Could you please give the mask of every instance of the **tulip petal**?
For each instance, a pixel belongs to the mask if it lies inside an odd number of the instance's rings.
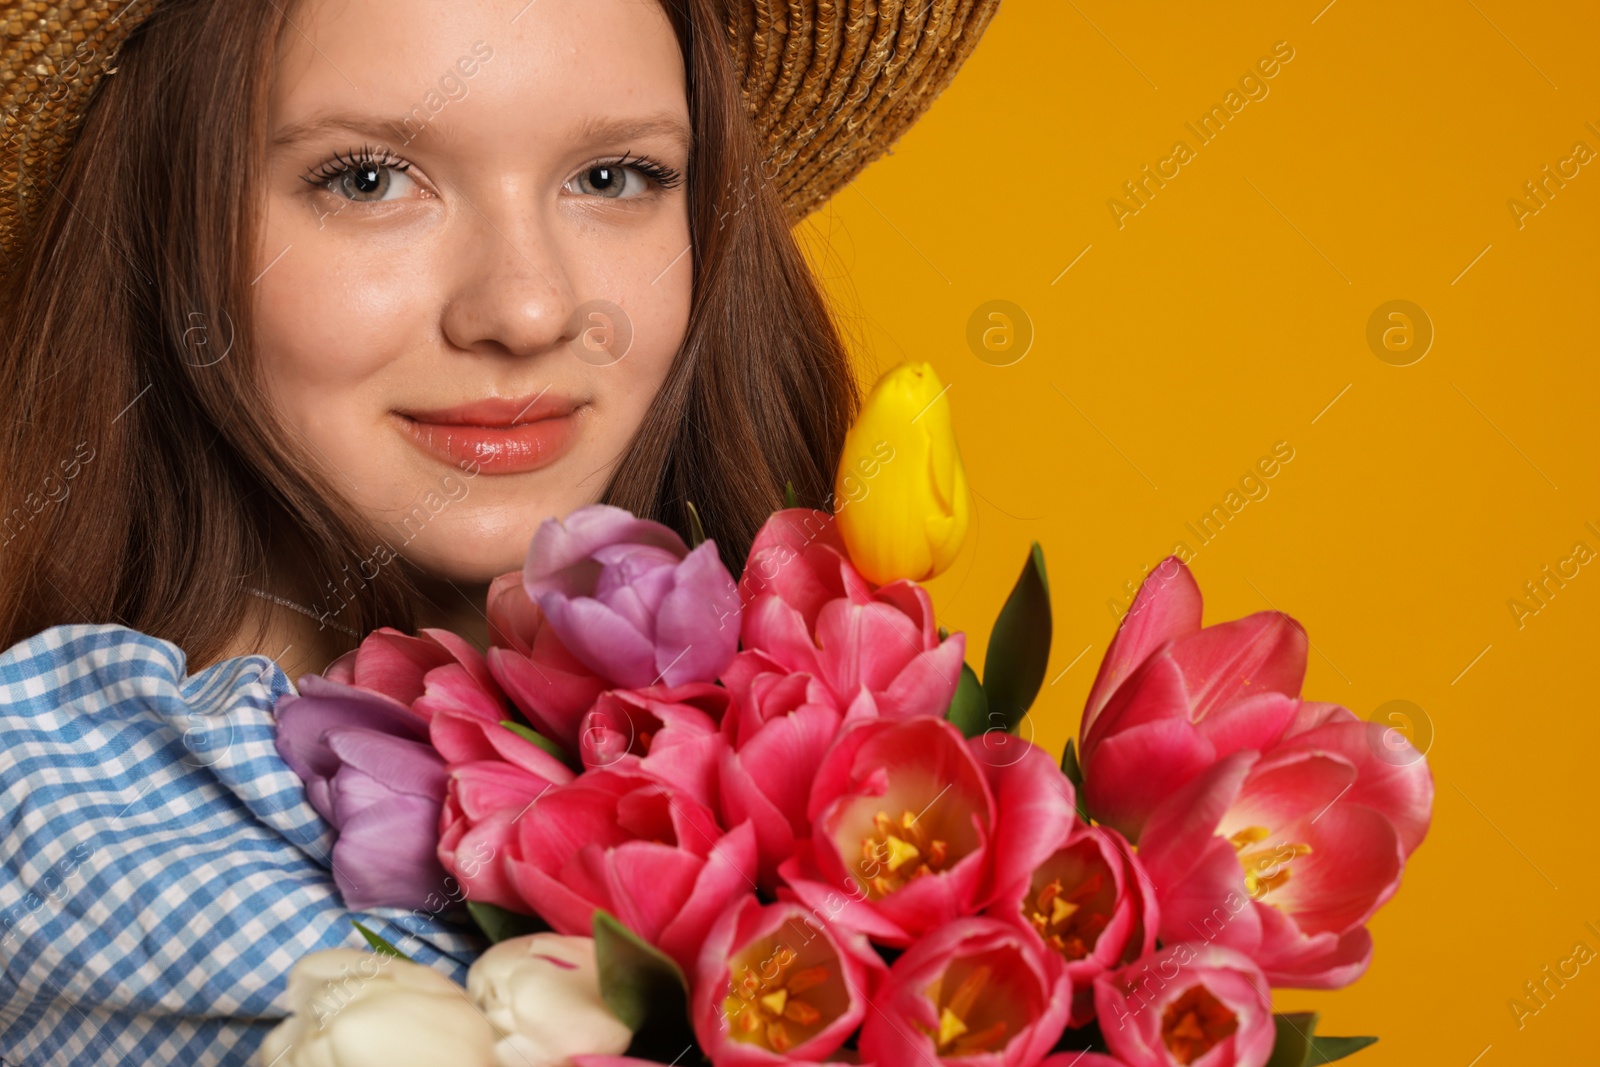
[[[888,687],[875,695],[880,715],[885,718],[900,719],[918,716],[944,717],[958,687],[966,646],[966,634],[957,631],[931,649],[919,653],[906,664]]]
[[[1264,691],[1278,692],[1298,699],[1305,672],[1308,644],[1304,630],[1293,618],[1276,611],[1265,611],[1240,619],[1214,625],[1174,641],[1169,652],[1181,669],[1189,689],[1193,720],[1197,720],[1233,701]]]
[[[792,672],[802,672],[822,676],[823,672],[818,656],[818,649],[805,619],[795,605],[775,597],[761,597],[742,611],[741,640],[745,648],[758,650],[783,669]]]
[[[432,799],[436,804],[443,795],[446,776],[444,761],[430,745],[367,729],[345,727],[329,731],[326,739],[329,749],[346,765],[360,770],[396,793]]]
[[[1095,751],[1094,760],[1085,770],[1084,797],[1093,817],[1115,828],[1134,843],[1141,843],[1141,835],[1152,812],[1177,790],[1214,764],[1216,756],[1209,742],[1185,720],[1169,720],[1146,723],[1107,738]]]
[[[385,803],[370,805],[345,821],[333,848],[332,865],[335,878],[347,906],[354,910],[382,907],[419,908],[427,906],[429,896],[443,892],[445,873],[436,856],[440,801],[398,794]]]
[[[1072,785],[1046,751],[1025,742],[1021,758],[1006,757],[1013,762],[987,768],[990,785],[996,799],[996,830],[991,848],[992,866],[981,903],[987,904],[1004,888],[1025,880],[1072,832],[1076,819]],[[985,736],[968,740],[982,762]]]
[[[1435,784],[1425,758],[1406,742],[1380,723],[1361,722],[1345,709],[1337,708],[1343,715],[1329,715],[1324,723],[1288,738],[1284,746],[1337,753],[1357,768],[1355,783],[1342,800],[1378,810],[1393,823],[1407,857],[1424,839],[1430,826]]]
[[[431,669],[453,661],[450,652],[437,642],[407,635],[395,629],[384,627],[368,635],[361,643],[354,665],[353,678],[356,686],[385,694],[409,706],[423,693],[422,677]]]
[[[739,582],[740,602],[748,606],[763,597],[772,596],[792,605],[801,613],[805,626],[809,628],[821,604],[841,594],[837,587],[840,564],[847,556],[833,516],[827,512],[804,508],[791,508],[774,512],[763,525],[755,537]],[[831,567],[815,565],[819,557],[830,551],[835,561]]]
[[[1109,737],[1145,724],[1166,721],[1191,722],[1188,689],[1181,669],[1170,654],[1170,648],[1165,647],[1146,660],[1112,696],[1095,721],[1094,728],[1083,733],[1083,745],[1078,757],[1086,775],[1090,773],[1101,742]]]
[[[1140,856],[1148,873],[1163,896],[1190,876],[1190,871],[1216,839],[1215,830],[1236,801],[1259,754],[1247,750],[1225,757],[1170,795],[1151,815],[1140,843]]]
[[[1263,912],[1272,911],[1271,907],[1258,907],[1246,890],[1243,869],[1232,846],[1225,840],[1213,837],[1206,844],[1201,854],[1190,864],[1183,878],[1175,882],[1158,882],[1160,914],[1160,939],[1166,944],[1184,941],[1213,943],[1234,948],[1253,957],[1258,952],[1262,935]]]
[[[1398,890],[1403,865],[1398,838],[1391,823],[1378,812],[1360,805],[1342,801],[1282,831],[1288,839],[1310,843],[1311,854],[1295,858],[1289,865],[1289,880],[1262,898],[1292,917],[1297,927],[1309,935],[1325,931],[1341,934],[1364,922]]]
[[[553,594],[542,597],[540,603],[549,623],[571,654],[588,668],[615,687],[643,688],[658,682],[653,643],[649,636],[637,629],[607,605],[588,597],[566,598]]]
[[[657,946],[691,973],[707,932],[731,901],[741,896],[754,896],[756,889],[757,852],[754,830],[749,824],[741,824],[723,836],[709,852],[690,892],[675,916],[671,917],[662,931]],[[636,879],[636,884],[649,885],[643,879]]]
[[[779,866],[779,875],[794,897],[814,912],[846,929],[857,931],[877,942],[888,945],[904,945],[910,943],[912,936],[891,919],[871,906],[858,886],[848,886],[843,894],[831,883],[825,881],[816,867],[810,841],[800,840],[795,843],[795,852]]]
[[[874,594],[875,599],[894,606],[917,628],[918,636],[916,642],[919,647],[931,647],[938,642],[936,618],[931,596],[925,587],[915,581],[900,580],[880,586]]]
[[[758,858],[757,882],[765,890],[771,891],[776,883],[778,865],[793,853],[796,837],[795,825],[769,796],[765,794],[742,763],[740,754],[730,750],[724,750],[719,768],[719,783],[720,807],[724,820],[735,825],[748,823],[756,835]]]
[[[645,940],[656,943],[668,925],[691,900],[697,876],[706,864],[700,858],[683,850],[647,841],[629,841],[608,850],[603,857],[602,875],[608,895],[615,903],[617,919]]]
[[[1256,763],[1238,797],[1216,831],[1225,838],[1248,827],[1260,827],[1275,831],[1299,820],[1314,818],[1344,796],[1355,782],[1356,770],[1348,761],[1332,753],[1282,748],[1269,751]]]
[[[1302,701],[1297,710],[1295,719],[1285,733],[1285,739],[1304,733],[1321,726],[1336,722],[1355,722],[1359,719],[1354,713],[1337,704],[1307,701]]]
[[[517,570],[496,577],[491,583],[487,594],[486,615],[488,624],[490,647],[510,648],[524,655],[529,653],[535,637],[544,624],[543,614],[524,588],[522,570]]]
[[[1107,701],[1120,685],[1151,654],[1168,641],[1199,631],[1202,614],[1202,596],[1190,570],[1174,555],[1162,561],[1144,580],[1102,661],[1088,699],[1080,731],[1080,747]]]
[[[588,935],[592,929],[592,918],[597,905],[574,891],[533,863],[524,861],[509,850],[503,865],[506,875],[522,900],[557,932],[572,935]]]
[[[575,509],[566,518],[552,517],[541,523],[530,545],[524,568],[529,595],[538,601],[542,582],[558,583],[558,572],[583,563],[599,549],[609,545],[626,544],[654,546],[681,559],[689,550],[674,531],[660,523],[638,518],[623,508],[595,503]],[[578,590],[562,590],[575,596]]]
[[[713,681],[728,665],[736,652],[740,630],[740,609],[734,582],[718,556],[714,541],[707,540],[690,552],[673,574],[673,586],[663,600],[655,619],[656,665],[666,685]]]
[[[1294,954],[1268,954],[1262,968],[1267,978],[1274,986],[1307,989],[1338,989],[1350,985],[1364,974],[1370,963],[1373,950],[1372,937],[1365,926],[1349,930],[1330,945],[1325,944],[1326,934],[1315,939],[1314,947]],[[1292,920],[1279,916],[1272,921],[1281,924],[1286,931],[1293,928]],[[1279,939],[1267,932],[1262,939],[1268,944],[1282,944]]]
[[[491,673],[516,706],[540,732],[558,741],[570,750],[576,748],[582,716],[606,688],[606,683],[571,655],[548,629],[540,633],[530,657],[504,648],[491,648],[486,659]]]
[[[1300,702],[1279,693],[1267,692],[1247,697],[1213,711],[1196,723],[1196,728],[1213,746],[1219,756],[1246,749],[1267,750],[1277,743],[1294,719]]]

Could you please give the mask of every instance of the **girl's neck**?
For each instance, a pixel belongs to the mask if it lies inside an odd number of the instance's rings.
[[[292,681],[307,673],[322,673],[333,660],[356,646],[356,640],[289,606],[251,595],[246,620],[221,658],[260,654],[273,659]],[[424,577],[416,579],[421,596],[416,613],[416,628],[440,628],[459,634],[481,650],[488,647],[488,626],[485,611],[487,583],[459,583],[444,579]],[[260,589],[303,606],[309,602],[289,589],[263,584]]]

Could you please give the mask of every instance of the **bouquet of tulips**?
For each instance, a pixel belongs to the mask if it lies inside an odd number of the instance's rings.
[[[487,655],[450,632],[381,630],[278,705],[280,751],[338,834],[332,866],[349,907],[461,910],[495,943],[471,966],[465,990],[366,930],[378,954],[341,949],[308,956],[289,977],[296,1013],[267,1038],[259,1063],[621,1067],[630,1062],[766,1067],[801,1061],[904,1067],[1173,1067],[1302,1067],[1347,1056],[1375,1039],[1318,1036],[1315,1015],[1273,1015],[1272,987],[1338,988],[1361,976],[1373,952],[1365,922],[1393,893],[1430,820],[1432,781],[1425,762],[1402,738],[1335,705],[1301,700],[1308,639],[1296,621],[1273,611],[1202,628],[1200,590],[1176,557],[1154,570],[1124,617],[1091,689],[1078,740],[1057,757],[1016,733],[1044,680],[1052,630],[1044,557],[1035,544],[993,628],[981,678],[966,662],[966,636],[939,628],[923,581],[951,564],[967,531],[967,490],[942,390],[927,365],[901,365],[877,384],[847,441],[832,513],[790,506],[766,522],[735,580],[710,542],[602,505],[544,523],[522,569],[492,584]],[[308,1009],[334,981],[345,982],[339,1011]]]

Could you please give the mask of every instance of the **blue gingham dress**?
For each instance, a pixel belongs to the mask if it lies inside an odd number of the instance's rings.
[[[385,909],[354,913],[344,907],[329,870],[333,833],[308,804],[300,781],[275,752],[272,706],[294,686],[270,658],[258,655],[227,659],[189,677],[184,653],[175,645],[118,625],[64,625],[48,629],[0,654],[0,1058],[7,1067],[42,1065],[245,1065],[268,1031],[287,1014],[286,975],[295,960],[319,948],[365,946],[350,920],[358,919],[417,959],[458,980],[483,943],[443,914]]]

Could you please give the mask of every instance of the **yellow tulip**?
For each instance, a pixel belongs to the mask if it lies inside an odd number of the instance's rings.
[[[944,387],[929,364],[905,362],[887,372],[872,389],[858,418],[848,431],[835,484],[837,525],[854,564],[867,579],[879,585],[900,579],[924,581],[948,569],[960,552],[969,525],[969,503],[966,477],[953,432],[950,407]]]

